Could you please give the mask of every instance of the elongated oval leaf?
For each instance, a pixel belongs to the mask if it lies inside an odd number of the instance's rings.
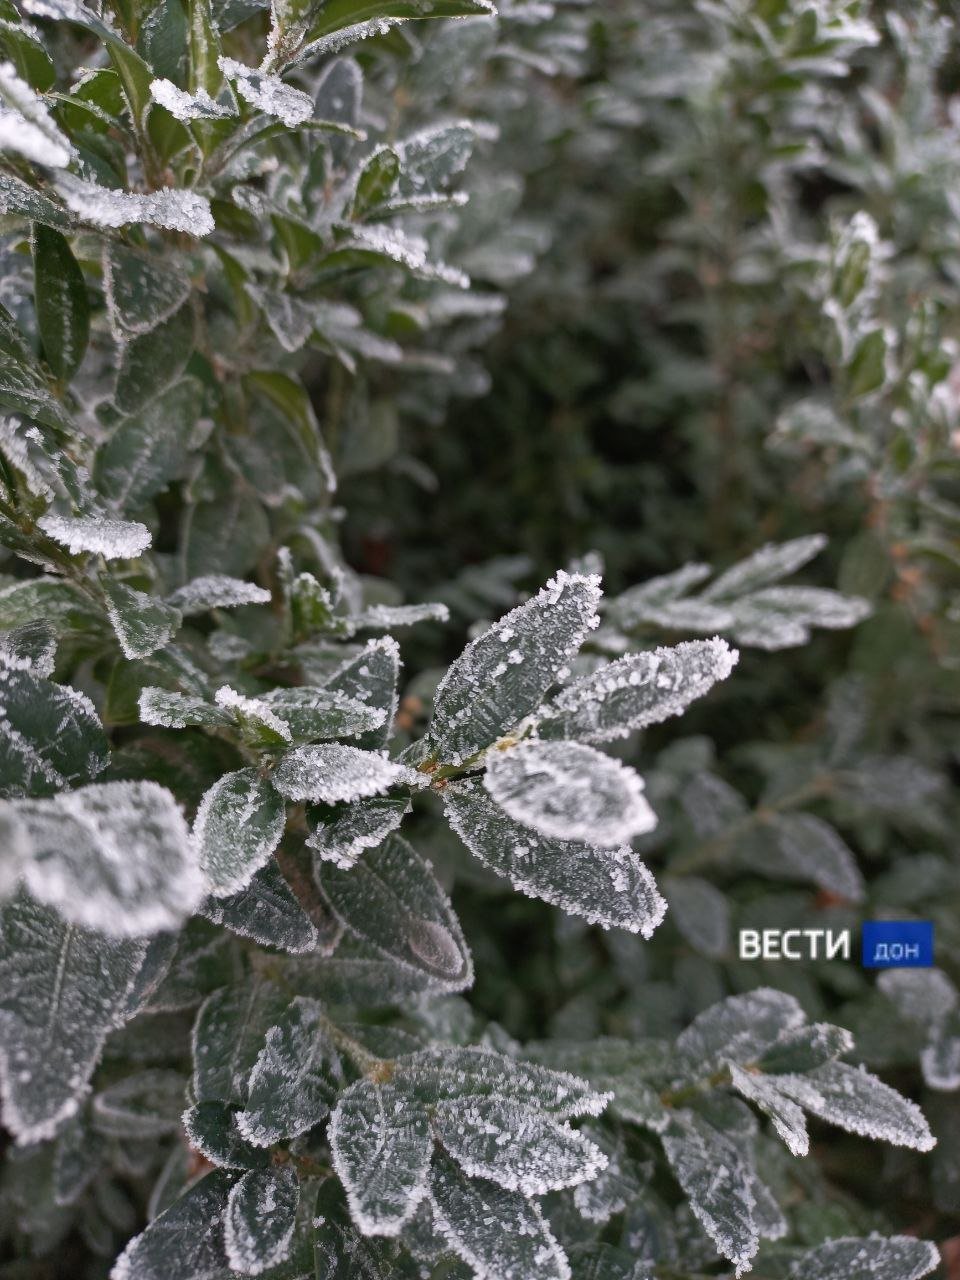
[[[205,793],[197,812],[193,834],[198,847],[200,865],[212,894],[216,897],[225,897],[236,893],[248,885],[256,872],[263,867],[279,844],[284,831],[285,805],[267,780],[251,767],[226,775]]]
[[[37,321],[46,361],[59,381],[68,382],[80,366],[88,344],[90,307],[84,277],[67,240],[60,232],[40,223],[35,223],[32,236]]]
[[[290,1251],[300,1194],[299,1178],[293,1166],[288,1164],[261,1170],[249,1170],[230,1190],[224,1221],[225,1248],[231,1268],[242,1275],[257,1275],[285,1261]]]
[[[332,804],[342,801],[351,801],[384,793],[394,785],[421,781],[413,771],[377,753],[338,744],[322,744],[296,748],[285,755],[272,775],[273,784],[282,795],[291,800],[305,800]]]

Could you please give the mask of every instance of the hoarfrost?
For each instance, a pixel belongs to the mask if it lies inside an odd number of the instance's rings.
[[[589,631],[598,625],[597,607],[601,596],[599,577],[559,572],[535,597],[508,613],[469,645],[448,669],[436,692],[429,742],[440,759],[456,764],[495,741],[498,736],[534,711],[567,663],[579,649]],[[507,645],[521,654],[521,662],[506,663]]]
[[[511,819],[491,798],[477,778],[447,785],[443,795],[447,819],[462,841],[483,864],[507,878],[517,890],[606,928],[623,928],[649,938],[665,916],[666,906],[647,867],[627,845],[609,850],[578,841],[547,838]]]
[[[27,886],[35,898],[57,908],[66,918],[78,924],[114,936],[137,936],[175,927],[190,915],[202,897],[203,887],[196,850],[179,807],[169,790],[151,781],[122,781],[91,785],[46,799],[13,801],[17,815],[28,833],[33,855],[23,874]]]
[[[102,584],[106,600],[106,611],[125,657],[132,660],[146,657],[167,645],[179,629],[182,621],[180,612],[150,595],[133,589],[111,579],[105,579]]]
[[[778,849],[784,861],[786,870],[811,881],[816,885],[851,902],[861,902],[865,891],[863,879],[852,852],[832,826],[815,815],[807,813],[792,813],[777,816],[772,825]]]
[[[806,1252],[792,1264],[789,1274],[790,1280],[919,1280],[938,1265],[941,1257],[933,1243],[905,1236],[887,1237],[871,1236],[863,1238],[846,1237],[829,1240]]]
[[[486,1178],[509,1190],[517,1190],[528,1196],[538,1196],[592,1179],[607,1165],[607,1158],[592,1142],[575,1130],[534,1109],[495,1096],[480,1099],[455,1100],[438,1104],[433,1113],[433,1127],[438,1138],[468,1176]]]
[[[355,800],[383,793],[396,784],[420,782],[415,772],[390,760],[384,755],[348,746],[330,743],[295,748],[283,757],[272,776],[274,784],[280,793],[291,800],[332,803]]]
[[[827,538],[821,533],[798,538],[779,544],[767,544],[723,573],[703,590],[700,598],[706,601],[730,600],[749,592],[756,591],[792,574],[822,551],[827,544]]]
[[[200,725],[225,727],[231,724],[231,718],[223,711],[200,698],[153,686],[142,688],[139,698],[139,712],[141,721],[147,724],[177,729]]]
[[[234,714],[242,727],[246,725],[256,730],[262,730],[279,741],[287,743],[292,742],[292,735],[289,726],[273,712],[265,700],[244,696],[227,685],[223,685],[215,692],[214,699],[217,706]]]
[[[382,727],[386,717],[384,710],[369,706],[338,691],[307,686],[277,689],[266,695],[265,702],[290,729],[292,740],[301,743],[343,737],[356,737]]]
[[[228,104],[216,102],[207,91],[201,87],[194,93],[189,93],[180,89],[167,79],[159,78],[150,82],[150,93],[154,101],[164,108],[179,121],[186,123],[195,120],[205,120],[220,119],[237,114]]]
[[[0,105],[0,151],[14,152],[37,164],[54,168],[65,168],[76,155],[73,145],[60,131],[50,116],[43,100],[27,83],[18,76],[12,62],[0,62],[0,98],[4,105]]]
[[[692,641],[618,659],[565,687],[540,715],[539,731],[542,737],[573,737],[590,743],[627,737],[632,732],[682,713],[691,702],[704,695],[716,682],[728,678],[740,654],[717,636],[711,640]]]
[[[191,616],[213,609],[237,607],[252,604],[268,604],[272,598],[269,591],[254,584],[224,575],[207,575],[192,580],[176,590],[168,597],[167,603],[178,609],[183,616]]]
[[[809,1141],[804,1114],[800,1107],[782,1094],[777,1085],[778,1077],[769,1077],[744,1070],[732,1062],[729,1068],[733,1087],[747,1100],[752,1102],[769,1117],[774,1128],[794,1156],[804,1156],[808,1153]]]
[[[658,820],[643,795],[643,780],[630,768],[588,746],[573,742],[530,740],[505,751],[493,751],[489,756],[483,782],[490,794],[511,818],[547,836],[584,841],[602,847],[618,846],[654,828]]]
[[[815,1116],[856,1134],[923,1151],[929,1151],[936,1143],[920,1108],[865,1070],[837,1062],[830,1062],[804,1075],[786,1074],[777,1077],[777,1086],[780,1091]]]
[[[88,781],[104,769],[109,761],[109,746],[95,708],[85,694],[68,686],[61,686],[36,675],[27,661],[0,654],[0,782],[6,796],[50,794],[70,785],[77,785]]]
[[[146,526],[138,522],[123,521],[101,516],[67,517],[49,513],[38,519],[37,526],[55,541],[66,547],[70,553],[75,555],[86,552],[103,555],[105,559],[134,559],[151,545],[152,536]]]
[[[281,78],[247,66],[231,58],[220,57],[219,66],[224,75],[235,82],[237,91],[246,102],[267,114],[279,119],[287,128],[295,128],[313,117],[314,103],[310,95],[284,83]]]
[[[392,629],[398,626],[414,625],[424,621],[448,622],[449,618],[449,608],[440,602],[396,606],[382,605],[372,605],[352,619],[358,629]]]
[[[321,949],[321,940],[318,931],[274,862],[268,862],[252,879],[246,887],[238,892],[221,898],[208,897],[198,910],[205,918],[243,937],[248,937],[262,945],[295,954],[311,953]]]
[[[261,1170],[249,1170],[230,1190],[224,1221],[224,1238],[227,1257],[231,1268],[242,1275],[258,1275],[283,1262],[289,1255],[300,1197],[299,1175],[290,1163]]]
[[[331,819],[318,823],[305,843],[322,859],[344,869],[353,867],[364,850],[375,848],[392,832],[399,828],[405,814],[411,810],[410,802],[405,798],[383,797],[370,797],[345,806]]]
[[[84,221],[100,227],[117,228],[133,224],[147,224],[199,237],[211,234],[215,226],[208,199],[190,190],[166,188],[145,194],[125,192],[104,187],[64,173],[58,176],[57,186],[69,208]]]
[[[219,898],[233,894],[247,886],[253,876],[269,859],[279,844],[284,831],[285,807],[281,798],[255,768],[247,768],[225,775],[205,793],[198,808],[193,832],[199,855],[200,863],[209,891]]]
[[[427,1193],[432,1142],[426,1116],[393,1086],[360,1079],[342,1095],[330,1120],[329,1137],[333,1166],[346,1191],[351,1216],[362,1234],[397,1236]]]

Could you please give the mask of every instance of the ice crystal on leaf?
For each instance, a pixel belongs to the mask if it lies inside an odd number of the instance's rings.
[[[223,897],[210,896],[201,904],[200,911],[205,918],[243,937],[249,938],[263,945],[294,954],[310,953],[321,949],[321,939],[316,927],[274,862],[268,862],[243,889]]]
[[[85,694],[68,686],[59,685],[36,675],[30,661],[16,658],[8,652],[0,655],[0,794],[10,797],[48,795],[62,789],[89,781],[105,768],[109,759],[109,746],[96,710]]]
[[[241,1275],[258,1275],[280,1264],[289,1254],[300,1197],[300,1183],[295,1169],[289,1164],[262,1170],[249,1170],[230,1190],[224,1222],[226,1254],[232,1269]]]
[[[196,908],[204,890],[195,848],[179,806],[167,789],[149,780],[95,784],[49,798],[11,801],[30,841],[31,856],[24,869],[24,881],[35,898],[57,908],[68,920],[113,935],[143,935],[176,926]]]
[[[618,846],[656,826],[656,817],[643,796],[643,780],[631,769],[583,744],[557,741],[545,742],[530,740],[504,751],[490,753],[483,781],[488,792],[511,818],[545,836],[586,841],[598,846]]]
[[[154,101],[164,108],[179,121],[186,122],[197,120],[212,120],[221,119],[236,114],[228,104],[217,102],[201,87],[191,94],[180,89],[169,80],[161,78],[152,80],[149,91]]]
[[[398,783],[420,782],[413,771],[377,753],[339,744],[322,744],[295,748],[283,757],[272,776],[273,782],[279,792],[290,800],[304,800],[332,804],[382,794]]]
[[[579,841],[546,837],[513,819],[490,797],[479,778],[449,784],[443,793],[446,817],[465,845],[485,865],[508,879],[517,890],[606,928],[621,928],[650,937],[666,913],[666,902],[658,892],[653,877],[638,856],[626,846],[609,849]]]
[[[809,1141],[804,1114],[801,1108],[784,1095],[777,1087],[777,1077],[768,1081],[764,1076],[746,1071],[732,1063],[730,1069],[732,1086],[748,1101],[753,1103],[770,1118],[773,1126],[794,1156],[804,1156],[809,1151]]]
[[[215,229],[209,203],[203,196],[189,190],[164,188],[146,194],[130,193],[102,186],[61,172],[57,180],[58,189],[69,208],[83,221],[99,227],[117,228],[135,224],[145,224],[198,237],[206,236]]]
[[[107,613],[125,657],[129,659],[143,658],[165,647],[180,628],[182,617],[178,610],[147,594],[107,578],[103,583]]]
[[[37,521],[38,527],[55,541],[66,547],[71,554],[76,555],[86,552],[102,555],[106,559],[131,559],[137,557],[150,546],[152,538],[148,529],[142,523],[123,521],[100,516],[67,517],[48,513]]]
[[[872,1236],[863,1238],[841,1238],[829,1240],[808,1251],[792,1265],[789,1274],[790,1280],[919,1280],[935,1268],[940,1260],[938,1251],[932,1243],[905,1236],[883,1237]]]
[[[266,780],[253,768],[247,768],[224,776],[205,793],[198,808],[193,831],[201,867],[210,892],[219,897],[229,896],[246,887],[255,873],[265,864],[279,844],[284,829],[285,807],[282,800]]]
[[[268,604],[271,599],[270,592],[252,583],[224,575],[206,575],[192,580],[176,590],[168,597],[167,603],[178,609],[183,616],[193,616],[212,609],[231,608],[252,604]]]
[[[249,67],[231,58],[221,57],[218,64],[224,75],[234,82],[241,98],[264,113],[279,119],[289,128],[295,128],[309,120],[314,112],[314,103],[310,95],[283,82],[280,78]]]
[[[43,101],[25,81],[18,76],[11,62],[0,62],[0,152],[14,152],[39,165],[60,169],[68,165],[75,156],[75,149],[52,120]]]
[[[815,1116],[856,1134],[923,1151],[931,1150],[936,1141],[919,1107],[866,1071],[840,1062],[830,1062],[803,1075],[781,1074],[775,1078],[777,1089]]]
[[[471,643],[449,668],[437,690],[429,736],[434,753],[442,760],[457,764],[486,747],[536,709],[598,621],[597,608],[601,594],[598,578],[560,572],[532,599],[512,610]]]
[[[318,823],[306,842],[319,858],[345,870],[353,867],[364,850],[378,847],[389,834],[399,828],[405,815],[410,809],[410,801],[404,797],[385,796],[362,799],[340,807],[335,816]]]

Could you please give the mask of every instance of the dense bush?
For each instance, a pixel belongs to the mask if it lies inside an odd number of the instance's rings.
[[[491,5],[475,0],[117,0],[108,16],[75,0],[0,0],[0,541],[0,828],[0,1277],[214,1280],[230,1276],[527,1280],[686,1280],[751,1271],[763,1280],[913,1280],[955,1260],[960,1208],[960,882],[956,854],[960,479],[955,318],[960,295],[955,26],[931,4],[769,0]],[[934,920],[938,968],[871,972],[825,953],[823,938],[884,917]],[[822,944],[807,963],[738,959],[738,930],[808,929]]]

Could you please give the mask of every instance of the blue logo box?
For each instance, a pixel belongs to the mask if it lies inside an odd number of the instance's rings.
[[[934,924],[930,921],[874,921],[864,923],[862,935],[862,965],[866,968],[932,967],[933,963]]]

